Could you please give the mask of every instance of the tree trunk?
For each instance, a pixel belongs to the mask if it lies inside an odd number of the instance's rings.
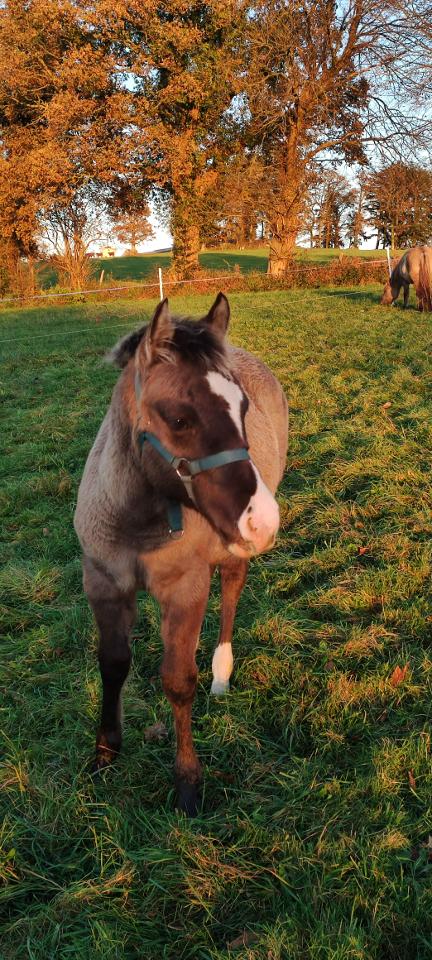
[[[287,190],[285,195],[281,197],[278,206],[283,212],[282,216],[277,216],[273,222],[269,216],[270,236],[270,246],[268,267],[267,271],[270,276],[279,277],[285,275],[288,271],[293,259],[296,240],[299,229],[300,210],[301,208],[297,198],[297,194],[293,196],[292,192]]]
[[[173,253],[173,273],[179,279],[185,279],[194,275],[199,267],[200,232],[198,223],[193,221],[193,204],[185,197],[174,200],[171,222],[171,228],[174,240]]]
[[[269,211],[268,220],[270,228],[270,248],[268,268],[268,275],[275,277],[280,277],[287,273],[293,258],[295,245],[300,226],[300,220],[306,189],[306,176],[305,165],[298,153],[298,129],[296,124],[290,131],[286,152],[281,165],[274,170],[279,180],[279,188],[276,193],[272,195],[272,203],[273,209]]]
[[[240,242],[243,246],[247,244],[251,241],[252,237],[253,227],[252,212],[249,208],[248,210],[242,212],[241,218],[240,231]]]
[[[270,248],[267,274],[276,278],[286,275],[292,262],[297,232],[298,230],[285,233],[281,238],[273,236],[270,240]]]

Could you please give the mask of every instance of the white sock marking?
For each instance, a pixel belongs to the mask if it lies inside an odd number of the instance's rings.
[[[239,386],[234,382],[229,380],[221,374],[212,370],[206,375],[212,392],[224,398],[228,404],[230,416],[235,424],[240,435],[243,439],[243,427],[241,417],[241,402],[243,398],[243,393]]]
[[[211,694],[218,695],[229,691],[229,681],[233,668],[234,663],[233,659],[232,646],[230,643],[223,643],[218,645],[215,649],[212,662],[213,680],[211,688]]]

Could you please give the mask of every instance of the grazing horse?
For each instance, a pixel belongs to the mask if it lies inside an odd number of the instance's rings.
[[[394,268],[388,281],[385,286],[381,301],[382,305],[391,305],[398,297],[402,286],[404,292],[403,307],[407,306],[409,294],[409,284],[413,283],[415,287],[419,310],[432,311],[432,248],[425,246],[416,246],[404,253]]]
[[[121,340],[110,357],[123,371],[113,392],[111,404],[90,452],[79,489],[74,525],[83,549],[84,588],[96,619],[100,637],[99,660],[103,690],[101,720],[97,735],[94,771],[104,769],[115,757],[121,747],[121,690],[131,663],[129,636],[134,620],[137,589],[146,588],[161,605],[164,653],[161,671],[163,687],[173,711],[177,744],[175,766],[178,808],[193,816],[196,812],[201,770],[192,740],[191,713],[197,682],[195,655],[208,598],[212,572],[219,566],[221,581],[221,622],[219,638],[213,657],[212,694],[227,692],[233,664],[231,640],[236,607],[245,582],[250,558],[272,547],[279,525],[278,507],[273,495],[282,476],[286,457],[288,418],[286,401],[280,384],[260,360],[241,349],[231,347],[224,338],[230,320],[228,300],[220,293],[208,314],[200,322],[170,317],[167,299],[159,305],[150,324]]]

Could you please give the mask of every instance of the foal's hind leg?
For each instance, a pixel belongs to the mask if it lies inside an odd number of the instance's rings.
[[[113,761],[120,750],[122,738],[121,715],[121,690],[129,670],[131,659],[129,636],[135,617],[135,593],[124,594],[120,592],[113,580],[98,569],[90,561],[84,560],[84,586],[97,623],[100,638],[99,643],[98,656],[103,688],[101,718],[96,740],[96,756],[93,767],[93,773],[103,769]]]
[[[221,624],[218,644],[215,650],[212,663],[213,678],[211,693],[215,695],[223,694],[229,690],[229,680],[233,669],[232,634],[237,605],[247,577],[248,567],[248,561],[234,558],[222,564],[220,568],[221,582]]]

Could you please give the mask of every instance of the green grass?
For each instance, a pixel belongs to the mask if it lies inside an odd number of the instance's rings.
[[[99,278],[102,270],[104,270],[104,283],[108,283],[110,279],[116,282],[133,280],[138,282],[154,280],[157,275],[157,269],[167,270],[171,262],[171,253],[149,253],[136,256],[117,257],[106,259],[96,259],[91,261],[94,277]],[[204,251],[199,255],[200,266],[206,270],[221,271],[233,271],[238,265],[242,274],[254,271],[267,272],[268,248],[259,246],[259,248],[242,250],[230,248],[226,248]],[[319,265],[325,265],[341,253],[347,257],[361,257],[365,259],[385,258],[385,251],[379,251],[347,249],[342,251],[330,249],[330,250],[297,248],[296,257],[300,263],[309,262]],[[40,274],[40,282],[43,289],[57,284],[57,273],[49,266],[42,266]]]
[[[124,302],[5,312],[0,317],[1,396],[7,429],[2,429],[2,528],[0,705],[3,751],[0,774],[0,908],[2,912],[1,960],[124,960],[229,960],[426,960],[431,957],[432,854],[427,845],[431,824],[431,471],[431,316],[378,307],[378,288],[232,295],[232,340],[266,358],[284,384],[291,405],[291,436],[287,472],[281,491],[282,530],[276,550],[253,563],[235,627],[235,678],[229,698],[209,699],[212,649],[217,635],[218,594],[214,587],[199,649],[200,683],[194,710],[194,732],[205,771],[203,812],[191,823],[173,812],[171,718],[158,675],[161,653],[156,605],[143,594],[134,635],[134,663],[124,696],[125,748],[116,765],[97,786],[89,778],[85,766],[92,753],[100,696],[95,631],[81,587],[79,550],[72,528],[74,501],[84,461],[108,402],[116,375],[100,358],[117,337],[149,315],[151,304]],[[170,740],[160,746],[144,742],[144,729],[157,720],[169,726]],[[197,315],[211,303],[209,297],[173,299],[175,310]]]

